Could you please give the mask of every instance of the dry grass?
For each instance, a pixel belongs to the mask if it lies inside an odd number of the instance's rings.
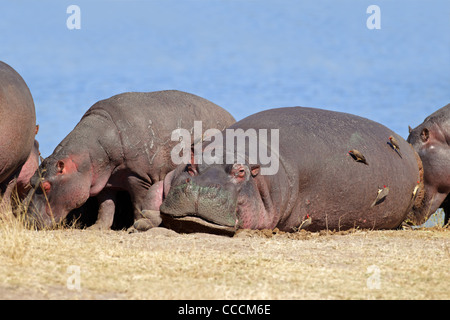
[[[333,234],[304,232],[292,234],[250,231],[241,232],[232,238],[202,234],[181,235],[169,230],[157,228],[145,233],[129,234],[124,231],[98,231],[70,228],[51,231],[36,231],[27,229],[16,219],[4,219],[0,224],[0,299],[263,299],[450,299],[450,229],[439,228],[403,231],[357,231]],[[373,270],[379,270],[379,289],[369,289],[366,282],[377,275]],[[70,266],[78,267],[80,290],[70,290],[75,273]]]

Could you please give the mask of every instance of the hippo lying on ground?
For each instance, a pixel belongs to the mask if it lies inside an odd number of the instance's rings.
[[[420,203],[420,159],[409,144],[399,136],[381,124],[350,114],[310,108],[294,107],[268,110],[250,116],[236,123],[222,132],[221,138],[203,146],[203,156],[210,155],[209,160],[180,166],[168,175],[163,183],[159,184],[159,194],[165,194],[160,210],[164,225],[181,232],[205,231],[209,232],[231,234],[239,228],[259,229],[272,228],[290,232],[300,229],[315,231],[325,229],[343,230],[353,228],[390,229],[398,227],[403,221],[414,203]],[[250,161],[252,144],[247,142],[243,148],[228,139],[235,139],[230,133],[237,133],[241,129],[241,133],[257,132],[259,159]],[[241,147],[241,161],[226,161],[238,154]],[[363,155],[366,161],[361,161],[355,154]],[[265,129],[274,131],[270,136]],[[272,163],[268,163],[269,154]]]
[[[188,93],[177,91],[161,91],[148,93],[124,93],[96,103],[88,110],[74,129],[55,149],[52,155],[45,159],[31,181],[33,188],[26,199],[29,203],[29,218],[39,227],[50,227],[65,218],[70,211],[81,206],[91,197],[97,197],[100,203],[97,221],[93,227],[110,228],[113,222],[117,191],[128,191],[134,207],[134,218],[139,219],[145,210],[158,210],[161,201],[154,203],[148,196],[149,187],[164,178],[176,166],[171,161],[170,153],[178,141],[171,141],[172,131],[178,128],[192,130],[195,120],[202,121],[203,127],[224,129],[236,121],[227,111],[207,100]],[[156,226],[161,222],[159,215],[152,220]]]
[[[424,202],[420,208],[413,207],[413,214],[409,217],[414,223],[419,224],[424,223],[439,207],[443,208],[445,213],[444,224],[448,224],[450,212],[450,200],[449,198],[450,188],[450,103],[427,117],[422,124],[410,131],[407,141],[412,144],[422,160],[424,171],[424,177],[425,191]]]
[[[12,68],[6,64],[0,61],[0,202],[3,205],[9,205],[10,201],[10,197],[15,186],[23,165],[24,165],[32,152],[36,128],[36,119],[34,103],[29,89],[22,77]],[[25,185],[29,182],[24,180],[30,177],[24,173],[20,181]]]

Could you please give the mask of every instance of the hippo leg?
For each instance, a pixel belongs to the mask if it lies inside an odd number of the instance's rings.
[[[159,181],[150,187],[148,191],[143,204],[143,208],[145,208],[138,213],[137,212],[138,216],[135,215],[135,222],[133,226],[127,231],[131,232],[142,231],[146,231],[152,228],[157,227],[161,224],[162,220],[160,215],[159,208],[162,202],[163,190],[163,181]]]
[[[0,218],[6,216],[7,213],[12,212],[11,197],[13,191],[16,184],[16,179],[11,179],[8,184],[3,184],[0,189]]]
[[[116,199],[116,192],[111,190],[104,190],[97,196],[99,203],[99,208],[97,221],[88,229],[110,229],[113,223],[115,211],[116,203],[115,205]]]
[[[7,179],[8,183],[0,184],[0,217],[4,216],[8,213],[13,213],[13,206],[15,206],[18,198],[16,193],[15,201],[14,204],[12,200],[14,197],[14,193],[17,192],[17,180],[20,170],[11,175],[10,179]]]
[[[449,195],[443,203],[442,203],[441,207],[443,208],[444,212],[444,226],[447,225],[448,225],[450,216],[450,197]]]

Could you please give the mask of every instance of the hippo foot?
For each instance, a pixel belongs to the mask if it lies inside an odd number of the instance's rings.
[[[155,227],[155,226],[149,219],[143,218],[138,220],[133,224],[133,226],[127,229],[128,233],[143,232]]]
[[[129,233],[139,232],[143,232],[161,225],[162,220],[160,216],[160,212],[155,210],[142,210],[141,214],[145,218],[138,219],[128,230]]]

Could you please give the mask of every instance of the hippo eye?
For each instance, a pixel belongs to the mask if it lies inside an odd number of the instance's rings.
[[[240,168],[235,174],[236,177],[244,177],[245,175],[245,170],[244,168]]]
[[[236,177],[239,181],[246,177],[246,171],[244,167],[242,166],[237,167],[237,166],[232,169],[231,174],[235,179]]]

